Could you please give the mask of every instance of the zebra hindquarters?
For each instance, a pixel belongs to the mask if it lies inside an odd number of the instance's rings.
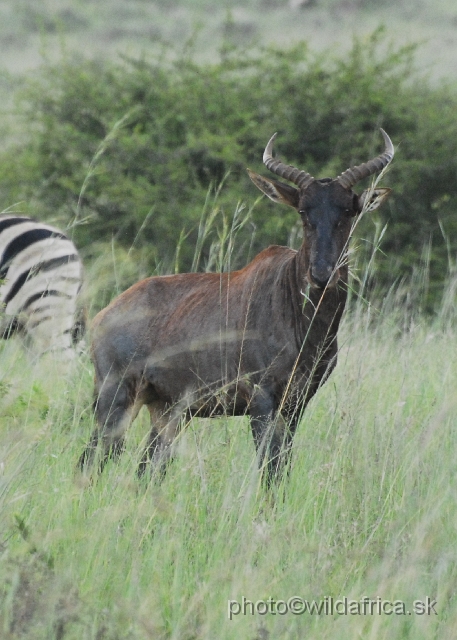
[[[73,262],[61,266],[52,273],[41,273],[27,281],[24,287],[24,301],[19,318],[23,323],[26,340],[32,346],[32,350],[38,355],[52,353],[59,359],[73,359],[75,353],[73,342],[73,337],[77,313],[77,297],[81,281],[81,271],[79,263]]]
[[[59,360],[70,360],[74,358],[73,341],[77,311],[77,300],[82,281],[82,262],[72,241],[56,229],[27,218],[8,216],[0,217],[0,276],[4,280],[0,285],[0,296],[4,309],[4,319],[10,327],[17,328],[31,354],[40,356],[51,351]]]

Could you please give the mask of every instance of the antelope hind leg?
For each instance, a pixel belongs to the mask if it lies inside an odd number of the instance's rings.
[[[97,424],[89,444],[80,457],[79,466],[81,470],[86,470],[93,465],[99,446],[101,449],[100,472],[110,455],[117,457],[122,452],[125,432],[138,413],[142,403],[132,397],[126,381],[119,384],[103,385],[98,397],[95,402],[95,413]]]
[[[143,475],[149,468],[151,472],[158,472],[159,478],[162,479],[166,473],[166,469],[173,456],[173,445],[179,430],[182,412],[180,407],[176,407],[171,412],[167,412],[165,406],[161,403],[152,403],[146,406],[149,410],[151,421],[151,430],[149,435],[148,442],[138,469],[138,475]]]

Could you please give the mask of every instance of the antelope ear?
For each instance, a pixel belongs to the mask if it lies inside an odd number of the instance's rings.
[[[250,178],[257,187],[266,195],[275,202],[288,205],[297,209],[299,202],[299,190],[291,186],[275,180],[271,180],[251,171],[250,169],[247,169]]]
[[[359,197],[359,213],[365,207],[367,211],[372,211],[376,209],[383,204],[391,192],[391,188],[377,188],[375,189],[366,189]]]

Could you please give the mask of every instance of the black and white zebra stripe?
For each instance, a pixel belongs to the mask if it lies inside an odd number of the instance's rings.
[[[67,352],[71,358],[72,348],[82,321],[77,318],[78,310],[77,299],[82,283],[82,265],[80,257],[72,241],[63,234],[60,230],[22,215],[0,214],[0,302],[2,306],[0,318],[0,337],[7,338],[17,331],[22,335],[35,353],[40,354],[48,351]]]

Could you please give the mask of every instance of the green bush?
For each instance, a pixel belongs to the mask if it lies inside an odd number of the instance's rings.
[[[421,262],[425,247],[430,246],[428,298],[423,303],[429,308],[438,299],[456,249],[457,159],[457,95],[452,88],[431,86],[413,67],[414,47],[393,49],[380,29],[367,39],[354,41],[351,51],[338,60],[328,53],[312,54],[304,42],[288,50],[225,48],[215,64],[196,64],[191,51],[165,51],[151,59],[122,59],[118,62],[68,61],[43,67],[38,75],[28,79],[21,93],[22,136],[0,154],[0,186],[4,207],[23,200],[32,214],[74,227],[74,239],[88,260],[98,257],[101,243],[121,245],[130,257],[141,256],[136,275],[176,268],[176,244],[182,240],[177,269],[191,269],[199,222],[209,192],[223,182],[216,201],[223,218],[231,215],[240,200],[252,204],[259,195],[247,177],[246,166],[263,172],[260,158],[271,133],[278,130],[277,151],[285,161],[303,168],[317,177],[335,176],[353,164],[367,160],[383,148],[378,126],[385,128],[397,146],[396,160],[382,184],[395,189],[392,198],[376,220],[365,220],[358,230],[362,237],[373,238],[375,226],[389,221],[382,245],[385,255],[377,258],[376,284],[385,287],[410,275]],[[253,252],[273,242],[286,243],[296,219],[295,213],[263,200],[253,211],[253,225],[245,225],[239,236]],[[210,233],[202,252],[204,265],[212,239]],[[370,242],[360,242],[360,252],[370,254]],[[135,275],[130,274],[120,287],[127,286]]]

